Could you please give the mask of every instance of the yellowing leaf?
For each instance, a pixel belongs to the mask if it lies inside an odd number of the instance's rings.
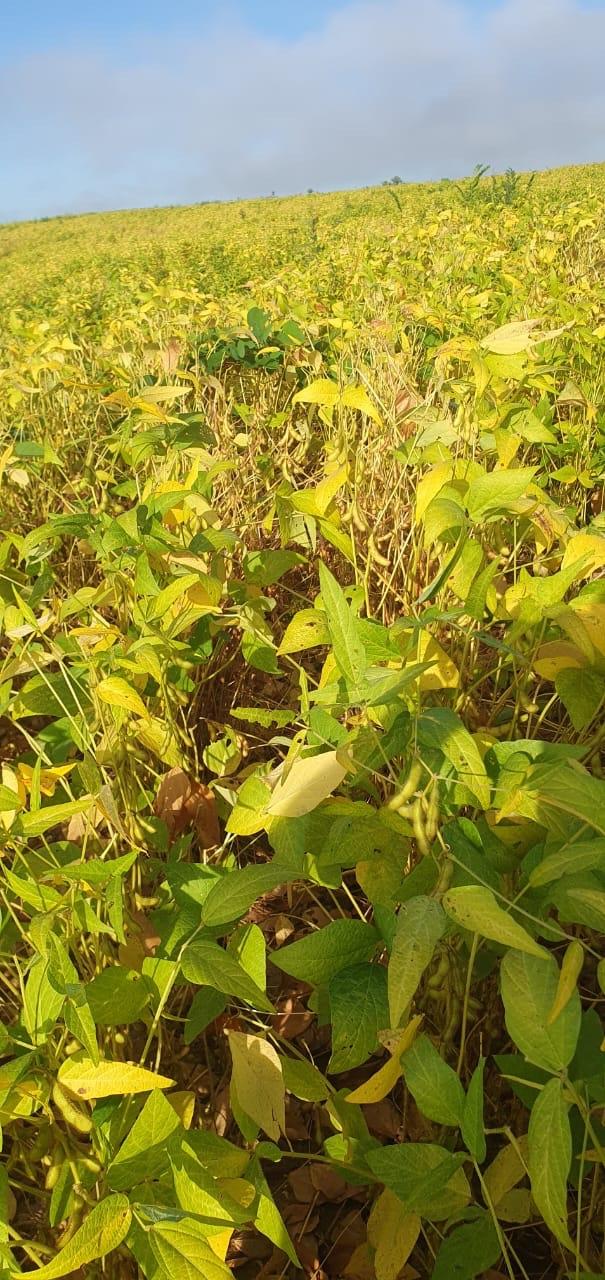
[[[330,639],[326,616],[323,612],[313,608],[299,610],[291,620],[287,627],[277,651],[278,656],[295,653],[321,645],[327,645]]]
[[[129,1230],[132,1214],[128,1198],[123,1195],[110,1195],[92,1208],[88,1213],[82,1225],[65,1246],[50,1262],[30,1273],[40,1280],[54,1280],[76,1272],[119,1247]],[[21,1275],[20,1271],[11,1274]]]
[[[387,1096],[400,1078],[402,1071],[400,1059],[404,1052],[412,1046],[423,1020],[422,1015],[415,1015],[408,1024],[396,1041],[393,1049],[391,1058],[376,1072],[360,1086],[347,1095],[347,1102],[357,1104],[368,1104],[378,1102]]]
[[[239,1107],[275,1142],[285,1130],[285,1089],[280,1058],[272,1045],[261,1037],[234,1031],[228,1035],[233,1064],[232,1080]]]
[[[527,1134],[516,1139],[514,1144],[508,1145],[500,1150],[485,1172],[484,1176],[485,1190],[489,1198],[496,1207],[512,1188],[516,1186],[527,1173],[527,1163],[528,1147]]]
[[[421,1219],[417,1213],[407,1211],[403,1202],[393,1192],[386,1188],[374,1203],[368,1221],[368,1241],[375,1251],[374,1262],[376,1280],[396,1280],[409,1257],[420,1233]]]
[[[574,940],[568,945],[563,959],[556,992],[554,1000],[546,1021],[547,1026],[552,1025],[569,1002],[576,988],[576,984],[584,962],[584,951],[580,942]]]
[[[130,1063],[103,1061],[95,1065],[90,1058],[77,1054],[63,1062],[59,1070],[58,1077],[62,1085],[78,1099],[88,1101],[115,1095],[126,1095],[171,1087],[175,1082],[171,1079]]]
[[[534,956],[547,958],[548,954],[514,918],[511,914],[500,907],[492,891],[484,886],[476,885],[466,885],[448,891],[443,895],[442,906],[451,919],[464,928],[511,948]]]
[[[147,708],[137,691],[131,687],[124,678],[116,676],[111,676],[101,680],[97,687],[96,691],[101,700],[111,706],[125,709],[130,711],[142,718],[146,718],[148,714]]]
[[[346,766],[341,763],[340,755],[335,751],[329,751],[316,756],[296,759],[284,774],[280,775],[279,780],[273,791],[266,813],[272,816],[291,817],[298,817],[312,811],[340,785],[347,771]]]

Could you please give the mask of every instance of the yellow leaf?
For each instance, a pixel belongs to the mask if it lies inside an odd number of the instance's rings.
[[[562,640],[549,642],[541,646],[537,653],[534,663],[534,671],[544,679],[553,681],[559,672],[568,668],[581,668],[586,665],[586,660],[581,650],[571,642]]]
[[[605,565],[605,537],[594,534],[581,532],[572,536],[566,546],[561,566],[562,571],[579,561],[584,561],[583,565],[578,565],[578,577],[588,577]]]
[[[437,640],[426,631],[422,629],[419,633],[418,644],[418,662],[433,662],[432,667],[421,675],[419,681],[420,690],[424,692],[447,688],[457,688],[460,680],[458,668]]]
[[[563,1011],[576,990],[577,980],[582,969],[584,961],[584,951],[580,942],[573,940],[568,946],[564,954],[554,999],[546,1021],[547,1026],[552,1025]]]
[[[366,390],[361,386],[347,386],[342,393],[341,401],[342,405],[360,411],[370,418],[378,425],[382,425],[382,420],[378,411],[369,396]]]
[[[528,1171],[526,1167],[528,1149],[527,1134],[516,1139],[515,1144],[511,1144],[500,1150],[484,1174],[485,1191],[496,1208],[506,1194],[522,1180]]]
[[[375,1250],[374,1264],[376,1280],[396,1280],[409,1257],[420,1233],[421,1219],[417,1213],[407,1211],[403,1202],[388,1188],[383,1191],[374,1204],[369,1217],[367,1230],[369,1243]]]
[[[450,462],[445,461],[437,464],[428,471],[418,483],[416,491],[416,503],[415,512],[416,520],[421,521],[429,505],[448,481],[452,478],[453,467]]]
[[[591,644],[598,653],[605,656],[605,604],[590,600],[577,599],[570,602],[570,608],[582,624]]]
[[[1,809],[0,814],[0,823],[5,830],[9,830],[18,812],[26,805],[26,791],[23,779],[8,765],[3,764],[1,770],[1,778],[2,786],[15,795],[15,809]],[[10,802],[7,796],[7,804]]]
[[[101,1061],[95,1065],[91,1059],[77,1053],[63,1063],[58,1071],[58,1077],[62,1085],[78,1099],[88,1101],[115,1095],[126,1095],[171,1087],[175,1082],[170,1078],[162,1076],[131,1063]]]
[[[230,1030],[228,1036],[233,1065],[232,1081],[239,1106],[273,1141],[279,1140],[280,1134],[285,1132],[285,1087],[280,1059],[272,1045],[261,1037]]]
[[[42,769],[40,775],[40,790],[43,795],[50,796],[54,795],[57,783],[62,777],[66,776],[72,771],[75,766],[74,764],[66,764],[68,765],[57,766],[47,769]],[[17,768],[18,773],[27,789],[31,790],[33,775],[34,772],[33,767],[24,763],[20,763]]]
[[[128,710],[143,718],[147,718],[149,714],[141,697],[123,677],[112,676],[104,679],[98,684],[96,691],[101,700],[111,706]]]
[[[336,383],[328,379],[317,379],[295,394],[292,401],[293,404],[302,403],[314,404],[329,407],[335,406],[340,397],[340,389]]]
[[[494,894],[489,888],[479,885],[467,885],[446,891],[442,898],[442,905],[447,914],[461,927],[521,952],[541,958],[548,958],[548,952],[532,938],[522,925],[507,911],[500,907]]]
[[[392,1052],[392,1056],[379,1070],[360,1086],[349,1094],[346,1099],[348,1103],[361,1104],[368,1104],[380,1101],[385,1098],[397,1082],[401,1074],[400,1058],[405,1051],[410,1048],[415,1039],[423,1019],[421,1015],[415,1015],[407,1025],[396,1041]]]
[[[221,1261],[225,1261],[228,1249],[233,1232],[233,1228],[229,1228],[207,1237],[207,1241],[209,1246],[215,1254]]]
[[[326,475],[322,481],[318,484],[315,490],[315,507],[318,514],[324,516],[335,495],[346,482],[348,477],[348,469],[347,465],[343,465],[331,474]]]
[[[290,817],[299,817],[312,811],[340,785],[347,771],[337,751],[328,751],[316,756],[296,759],[288,769],[283,771],[273,791],[265,812],[271,816]]]

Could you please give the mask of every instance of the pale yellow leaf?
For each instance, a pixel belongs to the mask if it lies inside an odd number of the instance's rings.
[[[289,817],[298,817],[312,811],[340,785],[347,771],[337,751],[329,751],[316,756],[296,759],[288,769],[281,774],[272,794],[266,813],[272,816]]]
[[[538,319],[512,322],[498,328],[482,339],[481,346],[490,352],[503,355],[511,355],[526,351],[531,347],[536,340],[535,329],[539,323]]]
[[[368,1222],[368,1241],[375,1251],[374,1264],[376,1280],[395,1280],[410,1256],[420,1232],[421,1220],[417,1213],[407,1211],[403,1202],[390,1189],[385,1189],[374,1203]]]
[[[280,1059],[272,1045],[261,1037],[231,1030],[228,1035],[233,1065],[232,1079],[240,1108],[273,1140],[279,1140],[280,1134],[285,1132],[285,1087]]]

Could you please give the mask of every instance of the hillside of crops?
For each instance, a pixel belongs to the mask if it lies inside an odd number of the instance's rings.
[[[605,959],[605,165],[528,175],[482,173],[456,182],[70,217],[0,227],[0,1254],[0,1278],[144,1280],[342,1280],[601,1280],[605,1269]]]

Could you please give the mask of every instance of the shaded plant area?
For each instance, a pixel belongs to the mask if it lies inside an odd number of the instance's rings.
[[[0,546],[0,1126],[0,1276],[208,1280],[305,1275],[316,1280],[519,1280],[603,1276],[605,812],[605,408],[604,167],[412,187],[398,181],[372,191],[79,218],[0,228],[0,364],[2,527]]]

